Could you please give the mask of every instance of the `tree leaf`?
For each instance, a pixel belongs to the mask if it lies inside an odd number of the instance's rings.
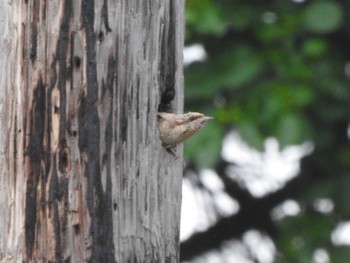
[[[343,21],[343,12],[341,6],[337,2],[333,1],[315,1],[305,9],[304,18],[304,24],[306,29],[313,32],[320,33],[330,33],[338,29],[341,25]]]
[[[276,133],[276,135],[278,139],[282,146],[293,145],[302,143],[309,138],[309,135],[308,126],[301,116],[295,113],[290,113],[285,115],[284,114],[283,118],[280,118],[276,128],[277,128]]]
[[[186,158],[194,161],[198,167],[202,168],[205,167],[213,167],[217,162],[220,156],[221,142],[223,135],[223,131],[221,127],[214,121],[210,121],[203,129],[199,131],[185,142],[185,156]]]

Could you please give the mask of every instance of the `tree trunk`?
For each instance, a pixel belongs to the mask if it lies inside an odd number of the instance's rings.
[[[184,0],[50,0],[2,0],[0,4],[0,30],[3,39],[0,43],[0,60],[3,69],[0,75],[0,172],[0,262],[177,262],[179,254],[179,233],[182,169],[182,148],[178,149],[177,158],[169,154],[160,144],[156,118],[158,109],[177,112],[182,110],[183,92],[182,57]]]

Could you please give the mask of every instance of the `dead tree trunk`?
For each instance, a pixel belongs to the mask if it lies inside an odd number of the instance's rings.
[[[182,155],[180,150],[176,159],[162,148],[156,125],[156,116],[158,109],[178,112],[182,110],[183,92],[182,65],[183,25],[184,0],[20,0],[0,0],[0,30],[2,37],[0,44],[2,71],[0,75],[0,223],[0,262],[178,262],[182,167]]]

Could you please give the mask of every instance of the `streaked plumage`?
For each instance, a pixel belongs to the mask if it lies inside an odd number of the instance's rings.
[[[212,118],[196,112],[191,112],[184,114],[180,114],[164,113],[160,112],[158,115],[158,128],[160,133],[160,137],[162,141],[165,148],[170,149],[181,143],[191,136],[196,132],[202,128]]]

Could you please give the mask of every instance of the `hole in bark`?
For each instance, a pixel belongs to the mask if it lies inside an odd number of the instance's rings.
[[[65,153],[62,153],[60,157],[60,161],[62,165],[66,166],[68,158],[67,157],[67,153],[63,152]]]
[[[102,42],[104,37],[104,34],[101,30],[98,35],[99,42]]]
[[[59,107],[55,106],[54,107],[54,113],[58,114],[59,112]]]
[[[175,89],[173,88],[169,88],[162,94],[161,99],[161,101],[158,108],[158,112],[171,112],[171,103],[175,96]]]
[[[72,129],[71,127],[68,127],[67,130],[69,134],[75,137],[77,135],[77,131]]]
[[[80,225],[79,224],[75,224],[74,227],[74,231],[77,236],[80,232]]]
[[[66,173],[70,168],[70,163],[69,148],[64,148],[64,149],[60,151],[59,156],[59,169],[62,173]]]
[[[116,203],[115,204],[114,202],[113,207],[115,211],[118,207],[118,204]]]
[[[81,58],[78,56],[74,56],[73,60],[74,64],[75,67],[78,68],[80,67],[81,63]]]
[[[30,55],[30,60],[33,62],[36,58],[36,52],[33,50],[31,50]]]

